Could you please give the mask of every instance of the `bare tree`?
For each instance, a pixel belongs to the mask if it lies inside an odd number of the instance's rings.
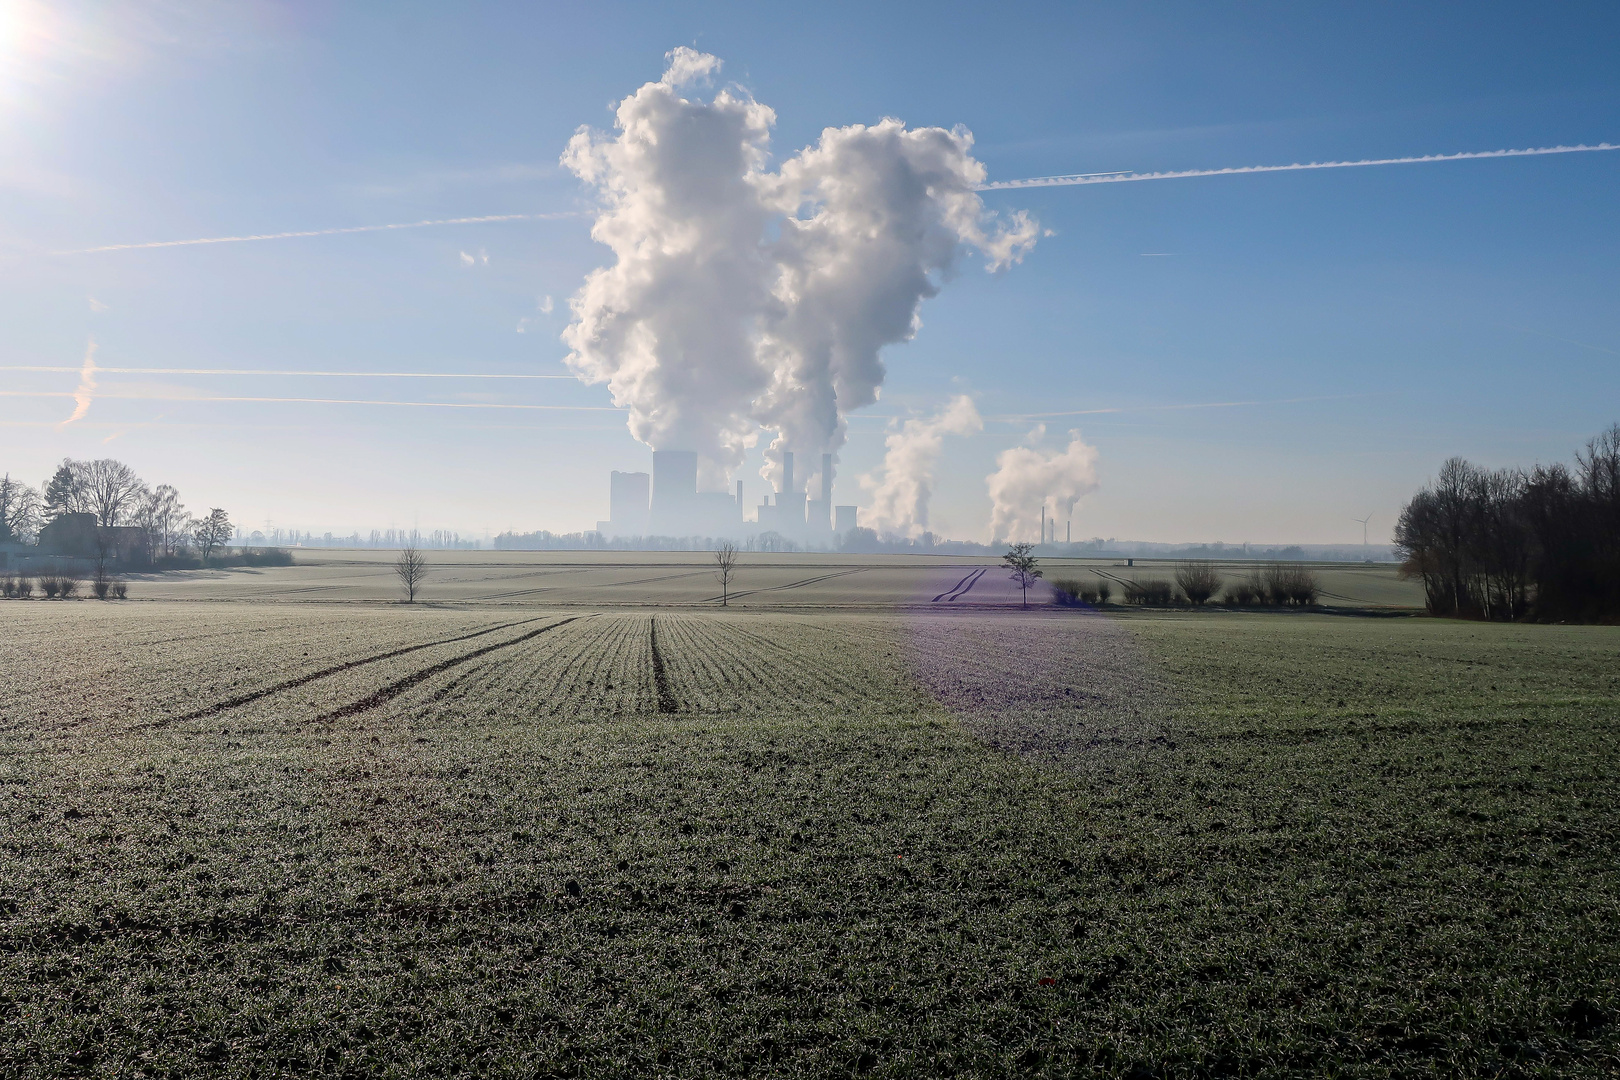
[[[170,485],[164,484],[147,493],[134,515],[134,522],[146,532],[148,546],[154,558],[168,558],[176,555],[191,525],[190,516],[180,502],[178,491]]]
[[[394,565],[394,571],[407,593],[407,603],[414,603],[416,593],[427,571],[427,562],[413,545],[402,549]]]
[[[146,493],[146,486],[129,466],[113,459],[99,459],[94,461],[74,463],[85,491],[88,508],[96,514],[98,526],[107,527],[121,525],[133,515]]]
[[[1027,609],[1027,589],[1044,575],[1038,567],[1038,560],[1032,554],[1035,545],[1027,542],[1013,543],[1003,557],[1003,565],[1011,571],[1009,577],[1020,585],[1023,599],[1023,606]]]
[[[727,541],[722,543],[715,552],[716,576],[723,586],[722,606],[729,606],[729,583],[734,573],[737,561],[737,549],[733,543]]]
[[[212,508],[207,518],[197,521],[193,529],[193,536],[202,558],[205,563],[215,550],[229,541],[233,533],[233,528],[225,511],[219,508]]]

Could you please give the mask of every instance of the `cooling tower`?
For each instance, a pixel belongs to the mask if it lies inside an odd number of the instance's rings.
[[[634,536],[644,534],[647,529],[650,500],[650,476],[643,472],[623,472],[615,470],[610,473],[610,508],[611,530],[614,534]]]
[[[655,534],[682,535],[691,531],[697,514],[697,454],[690,451],[654,451],[651,500],[651,528]]]

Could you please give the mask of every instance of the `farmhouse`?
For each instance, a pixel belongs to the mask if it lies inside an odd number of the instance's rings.
[[[145,530],[132,526],[97,527],[94,513],[67,513],[59,516],[41,529],[38,546],[42,554],[95,559],[104,548],[107,557],[123,562],[144,560],[148,548]]]

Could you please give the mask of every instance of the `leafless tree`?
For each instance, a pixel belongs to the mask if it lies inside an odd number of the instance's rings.
[[[1009,577],[1020,585],[1023,601],[1023,606],[1027,609],[1027,589],[1043,576],[1043,571],[1038,568],[1038,560],[1032,554],[1035,545],[1027,542],[1013,543],[1003,557],[1003,565],[1011,571]]]
[[[723,591],[722,606],[729,606],[729,583],[734,573],[737,561],[737,550],[734,544],[727,541],[722,543],[715,552],[716,576],[722,585]]]
[[[219,508],[212,508],[208,516],[196,522],[193,528],[193,537],[205,563],[216,549],[229,542],[234,530],[225,511]]]
[[[94,461],[74,463],[85,491],[89,508],[96,516],[98,526],[107,527],[124,524],[133,515],[146,493],[146,486],[129,466],[113,459],[99,459]]]
[[[134,516],[135,523],[146,532],[148,546],[154,558],[168,558],[176,555],[189,531],[192,519],[180,502],[178,490],[164,483],[146,494]]]
[[[400,553],[394,565],[394,571],[407,593],[407,603],[413,603],[416,593],[422,582],[427,571],[427,562],[415,547],[405,547]]]

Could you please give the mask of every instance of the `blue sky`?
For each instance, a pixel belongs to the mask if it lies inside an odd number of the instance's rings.
[[[609,253],[589,238],[591,197],[557,159],[579,125],[611,126],[610,105],[662,73],[667,50],[686,44],[721,57],[724,74],[777,112],[772,147],[786,157],[829,127],[896,117],[911,125],[967,126],[992,180],[1107,170],[1189,169],[1620,141],[1620,12],[1608,5],[720,5],[425,5],[49,6],[0,0],[0,366],[79,367],[93,338],[100,367],[561,374],[568,299]],[[1620,152],[987,192],[991,209],[1026,209],[1049,231],[1021,264],[991,276],[970,260],[924,308],[917,338],[889,349],[883,400],[851,419],[838,501],[881,459],[886,425],[971,392],[987,422],[983,434],[947,439],[931,516],[938,532],[982,538],[990,512],[984,476],[1044,416],[1048,446],[1076,427],[1097,450],[1098,490],[1075,511],[1075,534],[1162,540],[1349,542],[1371,511],[1373,539],[1385,538],[1402,501],[1451,453],[1494,465],[1561,459],[1620,415]],[[371,527],[579,529],[606,515],[607,471],[648,465],[604,389],[569,381],[103,374],[84,417],[70,422],[73,392],[75,373],[1,371],[0,467],[37,484],[62,456],[117,456],[200,507],[223,505],[243,524],[342,532]],[[563,214],[549,219],[71,255],[52,254],[106,245],[509,214]],[[564,406],[570,411],[183,400],[189,396]],[[742,472],[752,503],[764,489],[753,460]]]

